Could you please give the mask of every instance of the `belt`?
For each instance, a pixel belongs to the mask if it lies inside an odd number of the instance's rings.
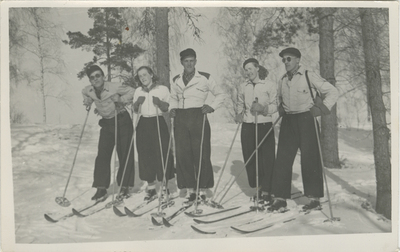
[[[286,114],[293,115],[305,113],[309,112],[308,109],[307,111],[297,112],[287,112],[285,111]]]

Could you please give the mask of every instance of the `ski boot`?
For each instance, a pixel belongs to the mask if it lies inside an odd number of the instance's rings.
[[[157,193],[155,189],[151,189],[146,192],[146,196],[144,197],[144,201],[148,201],[157,196]]]
[[[91,199],[92,200],[99,202],[105,201],[108,195],[107,192],[108,191],[104,188],[97,188],[97,190],[95,194]]]
[[[190,193],[189,197],[185,198],[188,200],[183,203],[185,205],[187,205],[194,204],[196,200],[196,196],[197,198],[197,202],[198,204],[206,202],[206,195],[198,195],[195,193]]]
[[[164,190],[162,191],[161,200],[162,203],[166,203],[168,200],[170,196],[170,192],[169,189]]]
[[[287,207],[287,203],[286,200],[276,199],[275,199],[273,203],[267,209],[268,212],[275,212],[282,213],[288,211]]]
[[[319,200],[311,200],[309,203],[303,206],[300,212],[305,212],[305,214],[307,214],[314,210],[322,210],[322,208]]]
[[[129,198],[131,195],[129,191],[129,188],[127,187],[122,187],[120,192],[118,196],[117,195],[117,200],[122,201],[125,199]]]

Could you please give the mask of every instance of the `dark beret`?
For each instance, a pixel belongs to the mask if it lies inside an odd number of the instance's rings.
[[[184,58],[192,56],[192,57],[196,58],[196,53],[193,49],[189,48],[187,49],[186,49],[180,52],[180,59],[183,60]]]
[[[104,77],[104,73],[103,71],[99,66],[95,65],[93,65],[89,66],[86,70],[86,73],[89,78],[91,74],[96,71],[101,71],[101,72]]]
[[[259,66],[259,62],[254,58],[248,58],[250,59],[246,59],[243,64],[243,68],[245,68],[245,67],[248,63],[252,63],[250,62],[257,64],[255,65]]]
[[[301,58],[301,54],[299,50],[295,48],[289,47],[291,48],[287,48],[281,51],[279,54],[280,57],[283,57],[284,54],[290,54],[295,56],[299,58]]]

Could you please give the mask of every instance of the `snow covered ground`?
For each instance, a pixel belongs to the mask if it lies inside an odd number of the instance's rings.
[[[298,251],[317,251],[343,248],[347,248],[346,242],[352,246],[350,251],[375,248],[371,240],[392,237],[392,223],[372,210],[375,203],[376,190],[371,131],[339,129],[339,145],[340,157],[344,164],[342,169],[328,169],[327,176],[334,217],[340,217],[341,221],[335,222],[324,222],[330,215],[328,203],[323,203],[323,210],[306,215],[298,214],[301,205],[307,202],[300,192],[303,191],[298,157],[294,164],[292,190],[294,199],[288,201],[288,206],[291,210],[285,214],[257,213],[252,212],[233,219],[211,224],[196,224],[191,217],[182,214],[172,220],[173,227],[156,227],[150,222],[151,215],[147,214],[137,218],[119,217],[113,213],[112,209],[107,209],[85,218],[72,217],[53,224],[44,219],[45,212],[54,218],[58,218],[71,212],[71,207],[62,207],[55,203],[55,197],[62,196],[75,153],[82,125],[13,125],[11,129],[13,189],[16,251],[160,251],[175,248],[171,251],[286,251],[286,247],[294,244]],[[96,154],[99,129],[98,125],[87,125],[84,134],[66,196],[72,202],[72,207],[79,208],[89,203],[95,189],[91,188],[93,167]],[[255,192],[248,185],[245,171],[239,176],[244,167],[240,144],[240,134],[238,134],[217,192],[217,202],[221,198],[223,189],[234,179],[237,179],[221,203],[226,208],[237,206],[241,208],[223,214],[200,218],[209,220],[248,210],[253,204],[248,200]],[[212,123],[212,159],[216,182],[219,177],[237,125],[225,123]],[[124,202],[131,209],[143,201],[145,184],[136,176],[135,186],[132,191],[133,196]],[[259,226],[274,223],[270,228],[249,234],[242,234],[229,227],[260,219],[264,219],[253,224]],[[184,199],[174,182],[169,185],[173,195],[178,197],[173,207],[165,210],[166,217],[179,208]],[[215,231],[215,234],[200,234],[191,229],[191,224],[206,231]],[[205,213],[217,210],[203,205],[199,205]],[[281,222],[290,216],[297,219],[286,223]],[[387,243],[383,243],[383,248],[391,248]],[[213,189],[208,192],[208,197],[212,196]],[[108,191],[112,194],[113,184]]]

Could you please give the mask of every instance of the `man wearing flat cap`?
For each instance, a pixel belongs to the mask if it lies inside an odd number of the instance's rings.
[[[280,129],[277,154],[273,174],[272,193],[274,196],[274,201],[269,209],[270,211],[279,210],[287,206],[286,199],[291,198],[291,189],[292,167],[299,147],[301,152],[301,166],[304,194],[310,199],[309,203],[303,206],[303,210],[320,209],[320,203],[319,199],[324,196],[322,167],[318,145],[316,132],[319,131],[318,123],[315,123],[315,117],[330,113],[330,110],[337,100],[339,94],[337,89],[331,84],[319,75],[300,66],[301,53],[298,49],[290,47],[283,50],[279,53],[283,63],[285,64],[286,72],[281,78],[278,83],[278,93],[279,105],[278,110],[282,118]]]
[[[214,187],[214,178],[211,160],[211,143],[210,145],[211,131],[210,126],[206,114],[214,112],[223,102],[226,96],[221,88],[215,81],[209,73],[197,71],[195,68],[197,62],[196,57],[196,53],[193,49],[189,48],[180,52],[180,60],[184,69],[182,73],[175,76],[171,85],[170,114],[174,118],[174,129],[176,144],[176,162],[177,184],[179,189],[188,189],[188,203],[194,202],[196,198],[203,201],[207,198],[205,194],[206,189]],[[207,97],[210,92],[216,97],[209,105],[205,103]],[[197,183],[197,178],[199,180],[200,195],[196,195]],[[200,159],[201,154],[201,169],[200,176],[198,175]]]
[[[133,130],[132,120],[124,106],[132,103],[134,91],[132,87],[118,83],[105,81],[104,71],[98,65],[92,65],[86,69],[86,73],[90,81],[91,85],[85,87],[82,91],[84,105],[89,109],[93,102],[96,106],[95,113],[103,117],[98,121],[101,128],[98,146],[98,153],[95,162],[93,187],[97,189],[95,194],[91,199],[97,201],[104,201],[107,197],[107,189],[110,185],[111,171],[110,162],[115,143],[115,130],[117,130],[117,151],[119,162],[119,169],[117,175],[117,182],[122,188],[119,198],[129,197],[129,187],[133,187],[134,183],[134,161],[133,142],[130,154],[129,152]],[[115,114],[117,114],[117,129],[115,129]],[[124,174],[123,181],[121,181],[123,174]],[[125,175],[124,169],[126,165]]]

